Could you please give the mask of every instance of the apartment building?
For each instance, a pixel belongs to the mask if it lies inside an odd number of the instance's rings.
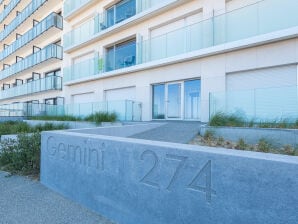
[[[97,0],[64,0],[64,35],[63,39],[64,53],[63,67],[64,79],[64,95],[66,104],[77,104],[97,102],[132,102],[131,106],[121,110],[129,110],[133,113],[141,106],[141,120],[195,120],[208,121],[210,114],[217,111],[240,112],[249,117],[269,118],[292,116],[296,116],[298,109],[297,101],[298,19],[298,2],[293,0]],[[120,109],[115,105],[115,110]]]
[[[62,89],[62,76],[61,71],[63,55],[63,50],[61,42],[61,38],[63,33],[62,0],[2,0],[0,6],[0,65],[1,69],[0,74],[0,84],[1,88],[0,95],[0,116],[21,116],[42,115],[42,109],[38,106],[43,104],[47,105],[64,104]],[[36,114],[33,113],[36,109]]]

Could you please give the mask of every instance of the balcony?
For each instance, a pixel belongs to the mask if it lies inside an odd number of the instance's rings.
[[[38,93],[46,91],[58,90],[62,90],[62,78],[58,76],[50,76],[42,79],[35,80],[21,85],[6,89],[1,91],[0,94],[0,98],[1,100],[16,97],[23,96],[31,94]]]
[[[64,80],[69,81],[78,79],[99,74],[106,72],[112,71],[123,68],[132,66],[136,64],[136,48],[137,46],[135,40],[135,39],[127,41],[123,43],[112,46],[107,49],[106,57],[100,57],[102,56],[97,57],[75,64],[72,66],[64,68]]]
[[[38,65],[41,66],[45,66],[45,63],[50,64],[54,62],[56,60],[62,60],[63,56],[63,48],[60,46],[55,44],[51,44],[37,52],[32,54],[20,61],[1,71],[0,72],[0,80],[2,80],[6,78],[22,72],[28,72],[28,70],[32,68],[36,69]]]
[[[65,19],[72,15],[75,12],[77,12],[96,2],[95,0],[75,0],[77,1],[71,0],[65,0],[64,3],[64,11],[63,15]]]
[[[36,45],[44,39],[51,31],[51,30],[56,31],[58,28],[58,31],[62,30],[63,26],[63,18],[59,15],[55,13],[52,13],[27,32],[16,40],[10,45],[3,50],[0,54],[0,60],[3,60],[7,58],[13,57],[13,54],[19,52],[17,51],[21,49],[24,51],[31,49],[32,47],[29,43],[35,40],[34,44]]]
[[[44,0],[32,0],[26,7],[26,8],[21,11],[10,24],[8,24],[4,30],[0,33],[0,41],[2,41],[9,37],[11,38],[5,42],[12,42],[14,38],[13,34],[19,33],[21,34],[26,32],[28,28],[32,26],[32,20],[28,19],[33,16],[33,14],[37,12],[41,15],[47,14],[53,7],[57,6],[57,4],[61,1],[55,0],[50,0],[52,1]]]
[[[40,7],[48,0],[34,0],[15,18],[0,34],[0,41],[4,40],[8,35],[12,32],[29,17]]]
[[[107,31],[115,28],[118,23],[120,27],[125,21],[133,21],[136,15],[140,14],[145,11],[156,6],[160,6],[162,8],[167,5],[179,1],[177,0],[166,0],[154,1],[154,3],[148,0],[142,1],[130,0],[126,0],[119,3],[106,10],[106,12],[97,15],[79,27],[69,32],[64,35],[64,41],[63,46],[66,51],[76,46],[94,39],[101,35],[104,31],[108,32]]]
[[[136,43],[135,52],[126,46],[114,52],[114,56],[112,58],[109,53],[104,56],[100,56],[90,60],[64,68],[65,80],[68,81],[90,77],[111,71],[141,64],[158,61],[164,59],[169,59],[178,56],[184,55],[183,58],[188,58],[184,54],[196,52],[217,46],[225,46],[228,44],[250,39],[250,38],[273,33],[273,32],[282,31],[293,28],[297,28],[298,24],[298,1],[286,0],[265,0],[255,4],[224,14],[200,22],[189,26],[184,27],[157,37],[146,40]],[[282,15],[287,12],[286,16],[281,17],[277,20],[275,15]],[[292,38],[292,36],[285,36],[285,38]],[[276,38],[276,35],[272,35],[270,37]],[[296,37],[298,33],[294,29]],[[111,58],[115,61],[111,63]]]
[[[4,9],[1,13],[0,16],[0,22],[1,24],[4,20],[11,12],[21,1],[22,0],[11,0],[9,3]]]

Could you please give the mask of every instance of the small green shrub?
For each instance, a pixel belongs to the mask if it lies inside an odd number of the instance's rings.
[[[36,126],[31,126],[25,122],[10,122],[12,121],[8,122],[0,123],[0,135],[16,134],[25,133],[39,132],[43,131],[56,130],[66,129],[69,127],[67,126],[62,124],[58,124],[58,125],[50,123],[46,123],[43,125],[40,124]]]
[[[224,146],[225,141],[223,137],[218,137],[216,141],[216,145],[219,146]]]
[[[289,128],[293,126],[291,122],[290,121],[286,119],[284,119],[280,120],[280,121],[276,123],[276,128]]]
[[[290,119],[286,118],[274,120],[266,121],[267,120],[257,122],[253,119],[247,122],[247,119],[240,113],[236,114],[228,114],[221,112],[217,113],[211,117],[209,124],[211,126],[215,126],[222,127],[220,126],[235,127],[249,127],[270,128],[279,128],[286,129],[284,128],[293,129],[298,129],[298,119],[294,122]]]
[[[231,115],[220,112],[217,113],[211,117],[209,124],[211,126],[226,126],[237,127],[241,127],[245,126],[245,121],[242,117],[235,114],[231,114]]]
[[[30,127],[27,123],[23,122],[15,121],[10,121],[6,122],[0,123],[0,135],[12,134],[21,133],[29,132],[30,131]]]
[[[212,143],[215,139],[215,132],[211,130],[207,130],[204,135],[203,138],[203,139],[207,145],[212,146]]]
[[[114,122],[117,120],[117,116],[116,113],[101,112],[97,112],[97,113],[92,114],[88,116],[84,119],[85,121],[94,122],[98,124],[102,122]]]
[[[54,121],[79,121],[83,120],[79,117],[68,115],[63,115],[59,116],[35,116],[28,118],[31,120],[37,120]]]
[[[211,130],[207,130],[204,134],[203,138],[206,140],[210,139],[214,139],[215,136],[215,132]]]
[[[48,122],[42,125],[42,124],[35,125],[37,126],[32,127],[32,132],[51,131],[49,130],[59,130],[68,129],[68,126],[64,124],[55,124]]]
[[[272,148],[272,146],[270,142],[263,138],[261,138],[258,142],[257,146],[257,150],[261,152],[266,152],[266,153],[270,151]]]
[[[255,125],[255,123],[253,119],[248,122],[248,127],[254,127]]]
[[[40,134],[41,133],[37,132],[32,134],[22,134],[18,135],[17,140],[5,140],[0,143],[1,147],[0,158],[0,168],[13,174],[26,174],[24,175],[33,174],[38,174],[40,167],[40,151],[41,139]]]
[[[236,146],[235,147],[240,150],[245,150],[249,148],[249,145],[245,143],[244,139],[240,138],[236,144]]]
[[[297,118],[293,124],[293,127],[296,128],[298,128],[298,120]]]
[[[283,149],[283,153],[287,155],[291,155],[294,156],[296,152],[295,148],[290,145],[284,145],[282,151]]]

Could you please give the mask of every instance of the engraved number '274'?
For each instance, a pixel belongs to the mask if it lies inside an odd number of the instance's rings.
[[[202,192],[206,194],[206,201],[210,203],[211,201],[211,196],[216,193],[211,187],[211,160],[209,160],[199,171],[187,186],[187,189]],[[154,160],[152,166],[146,174],[140,181],[140,182],[151,186],[159,189],[160,188],[159,184],[155,182],[150,180],[150,178],[156,171],[160,162],[160,161],[157,155],[153,151],[149,150],[145,151],[141,154],[141,160],[145,160],[145,157],[150,157]],[[174,173],[169,183],[166,188],[168,191],[172,187],[177,180],[180,172],[184,165],[188,157],[175,155],[167,154],[166,159],[174,161],[178,161],[178,164]],[[204,186],[198,185],[199,181],[204,182]]]

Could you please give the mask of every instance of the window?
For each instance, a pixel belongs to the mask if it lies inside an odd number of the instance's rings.
[[[57,70],[45,73],[45,77],[56,76],[60,76],[61,74],[61,73],[60,69]]]
[[[136,41],[137,40],[134,39],[114,45],[111,47],[107,48],[106,61],[107,65],[106,66],[106,71],[110,71],[126,67],[132,66],[136,64]]]
[[[46,90],[48,90],[52,89],[57,88],[57,80],[56,76],[60,76],[61,74],[61,70],[59,70],[61,69],[45,73]]]
[[[106,15],[107,27],[113,26],[113,25],[125,20],[135,15],[136,13],[136,0],[123,0],[113,6],[108,9],[107,8]]]
[[[62,97],[57,97],[55,98],[49,98],[44,100],[44,103],[48,105],[63,105],[64,103],[64,98]]]
[[[51,98],[49,99],[45,99],[44,102],[45,104],[52,105],[56,105],[56,98]]]
[[[201,99],[200,95],[201,89],[201,80],[192,80],[188,81],[185,81],[184,86],[184,115],[185,119],[199,119],[200,117],[200,107]]]
[[[152,119],[181,119],[200,120],[200,109],[201,99],[200,95],[201,89],[201,81],[198,79],[192,80],[179,81],[162,84],[157,84],[152,86]]]
[[[153,119],[165,119],[165,86],[164,84],[160,84],[158,85],[153,85],[153,105],[152,109],[153,115]]]

